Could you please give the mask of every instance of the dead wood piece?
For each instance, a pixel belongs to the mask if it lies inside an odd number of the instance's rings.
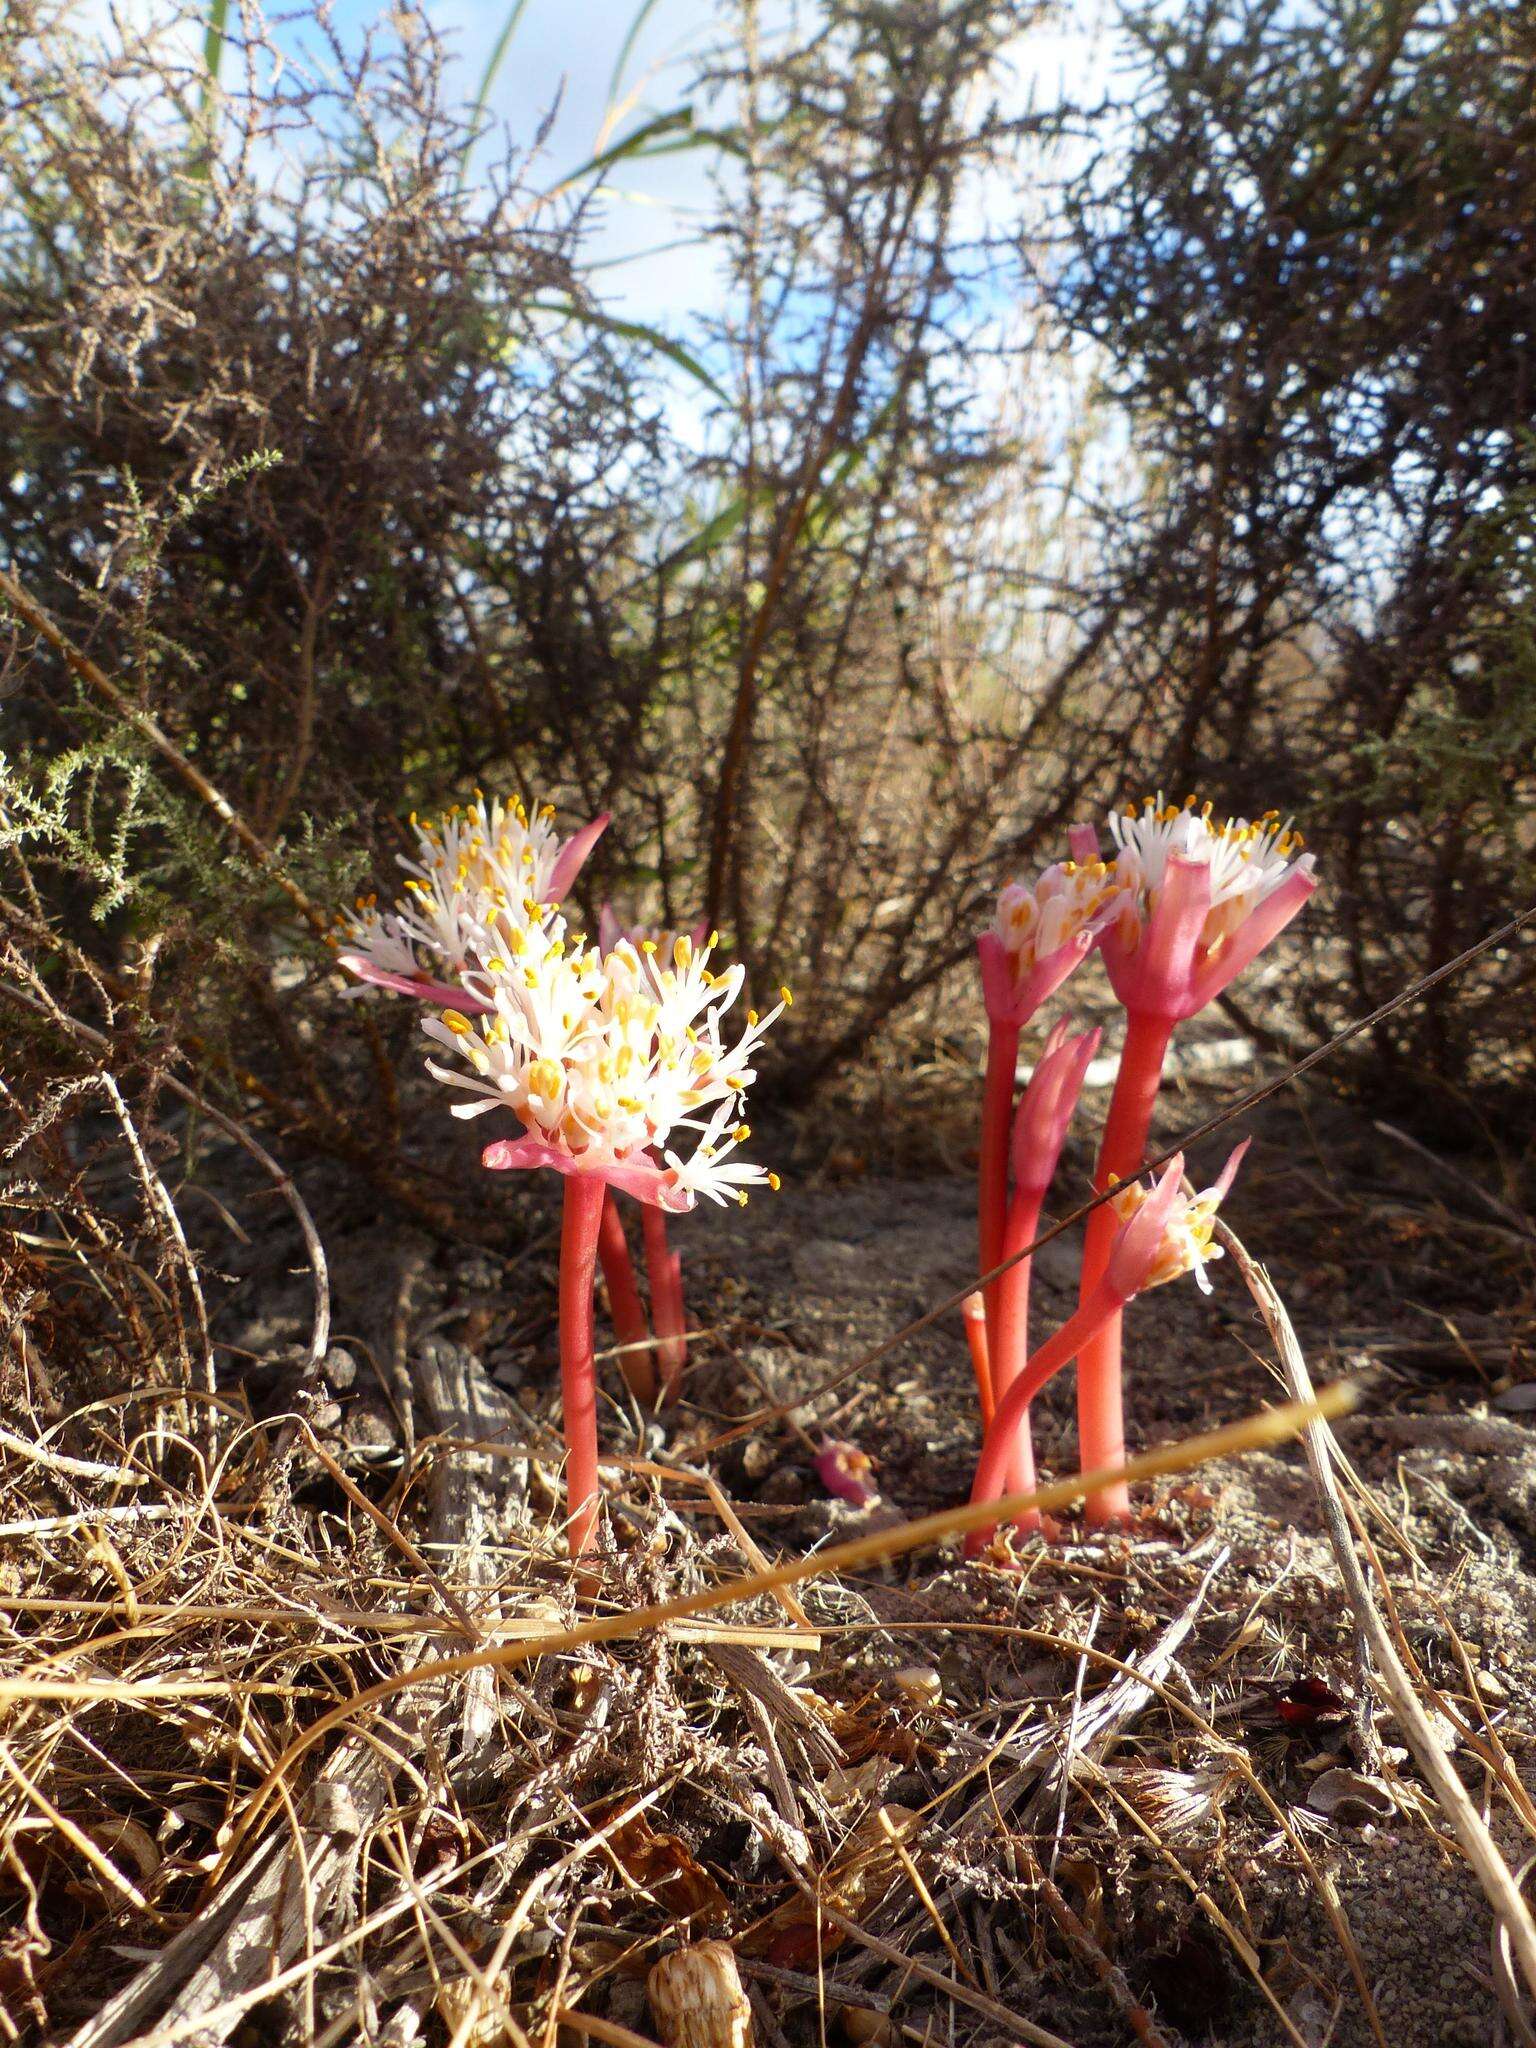
[[[807,1762],[824,1772],[843,1765],[843,1752],[817,1716],[767,1662],[759,1652],[747,1646],[720,1642],[710,1644],[707,1654],[742,1696],[756,1700]]]
[[[453,1578],[457,1585],[493,1586],[499,1574],[494,1553],[504,1534],[504,1518],[527,1500],[529,1461],[462,1448],[464,1443],[493,1439],[505,1445],[524,1425],[524,1417],[507,1396],[491,1382],[475,1353],[442,1337],[428,1337],[420,1346],[413,1361],[412,1380],[439,1436],[455,1440],[451,1451],[440,1446],[432,1467],[430,1508],[432,1542],[455,1546]],[[457,1754],[461,1768],[471,1774],[485,1764],[496,1745],[497,1693],[495,1672],[484,1668],[464,1675]],[[437,1654],[452,1654],[463,1642],[444,1640],[433,1646]],[[492,1598],[476,1618],[499,1616],[501,1604]]]
[[[296,1842],[284,1831],[262,1847],[206,1915],[200,1915],[68,2041],[67,2048],[117,2048],[153,2022],[155,2031],[170,2029],[228,2003],[283,1968],[297,1952],[306,1933],[315,1934],[344,1907],[360,1847],[358,1836],[383,1812],[395,1774],[394,1765],[375,1748],[354,1739],[333,1757],[311,1792],[308,1812],[318,1797],[320,1812],[342,1795],[359,1828],[302,1825]],[[240,2015],[234,2013],[202,2030],[181,2036],[190,2048],[216,2048],[228,2038]]]

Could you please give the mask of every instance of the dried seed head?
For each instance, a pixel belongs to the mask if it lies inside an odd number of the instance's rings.
[[[754,2037],[751,2011],[730,1945],[719,1941],[708,1941],[682,1948],[658,1961],[647,1979],[647,1993],[654,2021],[666,2048],[753,2048]]]

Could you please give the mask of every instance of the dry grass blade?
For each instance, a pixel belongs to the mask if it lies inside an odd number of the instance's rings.
[[[485,1668],[506,1669],[589,1645],[641,1635],[710,1610],[828,1576],[843,1575],[1036,1510],[1051,1514],[1112,1483],[1138,1484],[1293,1439],[1310,1421],[1346,1413],[1354,1404],[1353,1388],[1342,1381],[1306,1398],[1137,1457],[1120,1467],[1076,1475],[1021,1495],[949,1509],[825,1549],[817,1554],[645,1607],[600,1618],[525,1642],[498,1646],[426,1663],[368,1688],[326,1713],[289,1746],[247,1805],[219,1867],[226,1868],[294,1766],[324,1737],[356,1716],[417,1685]]]
[[[1518,1959],[1528,1992],[1536,1997],[1536,1925],[1515,1878],[1432,1727],[1373,1598],[1349,1535],[1333,1469],[1333,1439],[1325,1417],[1319,1416],[1304,1426],[1302,1436],[1312,1477],[1325,1506],[1325,1517],[1346,1593],[1357,1625],[1366,1634],[1375,1663],[1373,1684],[1398,1719],[1416,1761],[1442,1807]],[[1312,1381],[1290,1318],[1269,1277],[1226,1226],[1218,1225],[1221,1241],[1241,1272],[1274,1342],[1286,1384],[1297,1401],[1312,1397]]]

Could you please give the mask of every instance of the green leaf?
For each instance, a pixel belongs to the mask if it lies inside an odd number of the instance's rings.
[[[640,155],[659,153],[643,146],[652,140],[686,131],[691,140],[693,129],[693,109],[685,104],[656,116],[588,160],[561,180],[562,184],[572,183],[594,172],[601,172],[615,163]]]
[[[659,329],[568,301],[534,301],[533,310],[557,314],[599,331],[642,343],[680,367],[725,404],[729,402],[727,394],[693,354]]]
[[[203,88],[203,104],[205,112],[209,111],[212,93],[220,73],[225,42],[229,0],[211,0],[204,45],[204,58],[205,80]]]
[[[210,176],[213,145],[213,130],[216,111],[215,97],[226,41],[229,0],[211,0],[203,48],[204,74],[197,114],[189,123],[195,138],[189,167],[191,176],[206,182]]]

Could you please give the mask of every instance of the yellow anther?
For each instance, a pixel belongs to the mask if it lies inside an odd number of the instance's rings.
[[[748,1141],[751,1135],[750,1127],[744,1123],[735,1128],[732,1134],[734,1142],[739,1144]]]
[[[443,1022],[450,1031],[458,1036],[470,1035],[473,1028],[466,1017],[458,1011],[450,1010],[443,1013]]]
[[[773,1172],[767,1174],[767,1184],[772,1191],[779,1192],[782,1184],[779,1176]]]
[[[787,1008],[793,1005],[793,995],[788,986],[781,985],[779,992],[782,1003]]]

